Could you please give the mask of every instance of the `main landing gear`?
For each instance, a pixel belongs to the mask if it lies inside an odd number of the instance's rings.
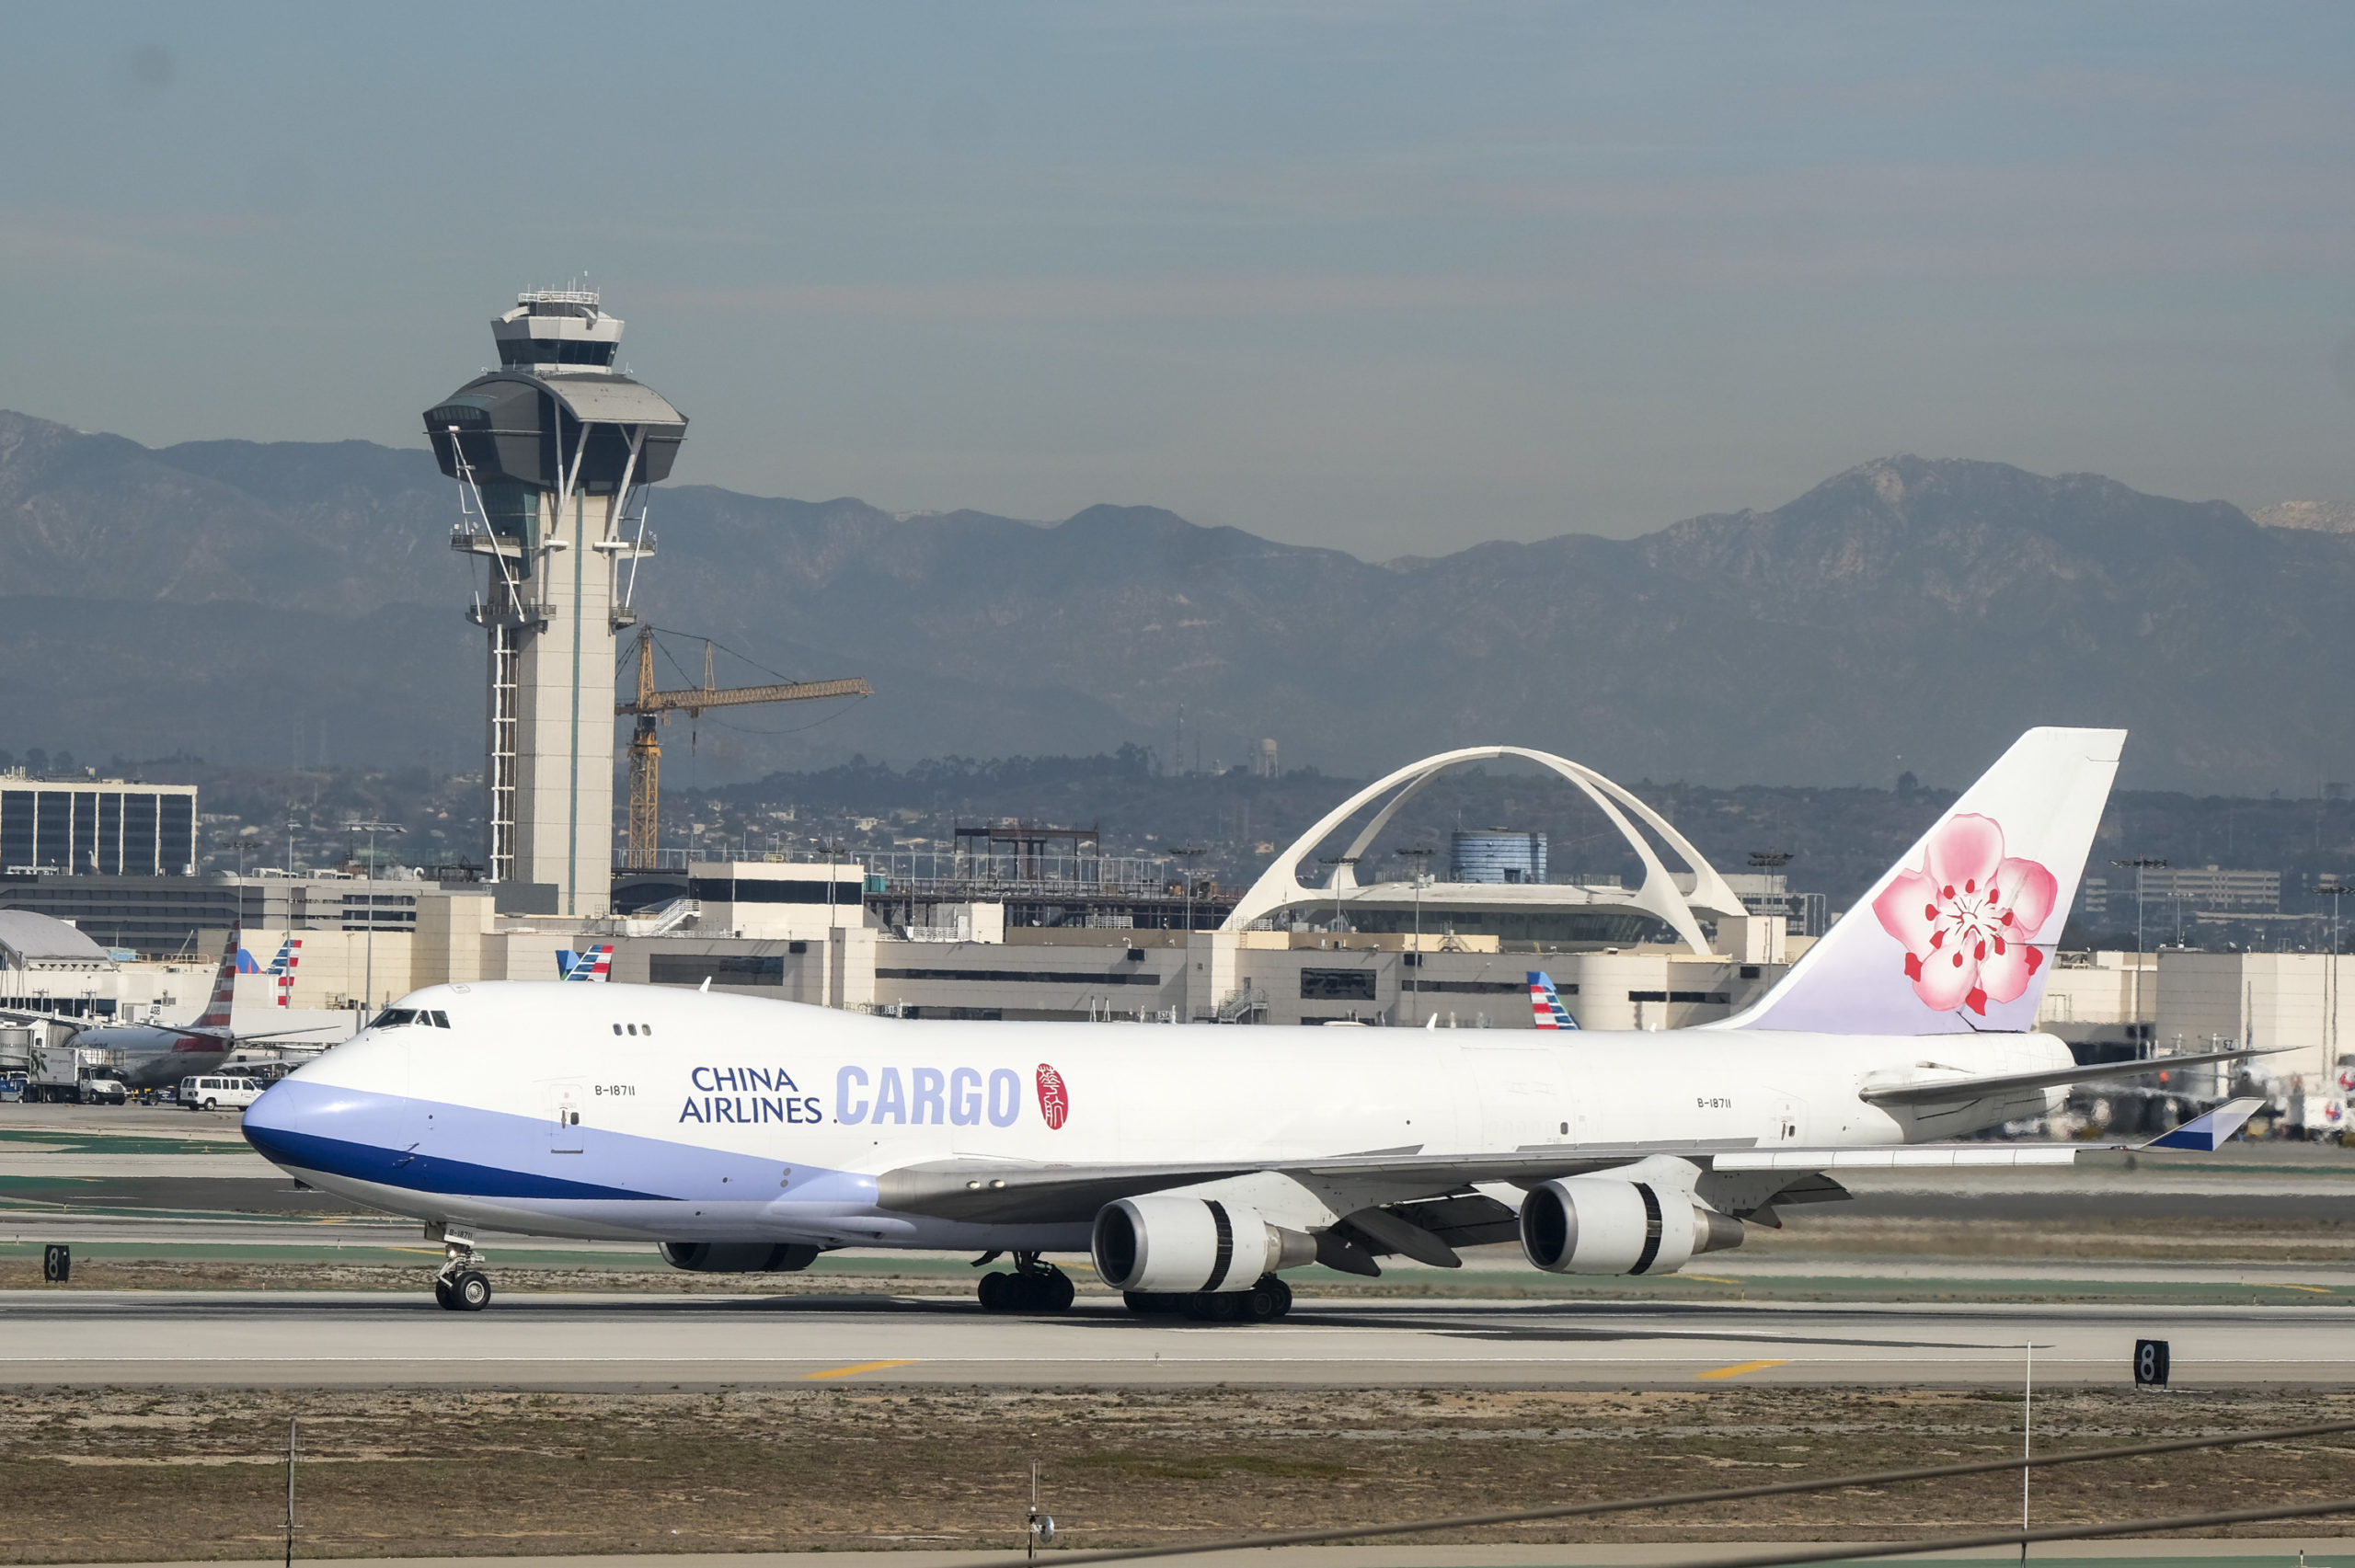
[[[1074,1302],[1076,1289],[1071,1278],[1057,1266],[1042,1262],[1038,1253],[1017,1252],[1014,1253],[1015,1273],[985,1273],[978,1282],[978,1298],[984,1310],[994,1312],[1048,1314],[1066,1311]],[[976,1261],[974,1267],[985,1266],[1001,1254],[993,1251]]]
[[[1289,1312],[1292,1304],[1292,1289],[1279,1276],[1273,1273],[1262,1276],[1248,1290],[1191,1293],[1126,1292],[1123,1299],[1130,1311],[1141,1315],[1181,1315],[1196,1321],[1217,1322],[1267,1322],[1280,1320]]]
[[[442,1234],[438,1238],[446,1247],[446,1261],[433,1280],[435,1301],[446,1310],[480,1311],[488,1305],[492,1296],[491,1281],[477,1265],[481,1258],[472,1244],[471,1234],[452,1227],[442,1227]]]

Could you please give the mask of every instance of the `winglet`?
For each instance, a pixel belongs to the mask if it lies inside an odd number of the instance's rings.
[[[2260,1097],[2234,1099],[2143,1144],[2139,1149],[2185,1150],[2211,1152],[2234,1137],[2253,1114],[2267,1103]]]

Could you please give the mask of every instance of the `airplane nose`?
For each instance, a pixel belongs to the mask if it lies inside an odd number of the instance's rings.
[[[324,1118],[317,1114],[327,1107],[301,1104],[304,1095],[293,1090],[291,1081],[283,1079],[265,1091],[242,1116],[240,1130],[251,1148],[281,1166],[297,1162],[296,1152],[306,1135],[316,1136],[320,1120],[333,1121],[331,1110]]]
[[[259,1151],[266,1152],[257,1136],[266,1137],[273,1133],[291,1129],[292,1104],[290,1097],[282,1093],[287,1081],[281,1080],[268,1088],[247,1110],[241,1120],[240,1129],[247,1140]]]
[[[419,1136],[411,1125],[417,1118],[416,1107],[404,1098],[353,1086],[316,1083],[292,1076],[269,1088],[245,1113],[241,1129],[248,1143],[265,1158],[289,1171],[334,1172],[357,1162],[373,1164],[386,1149],[415,1148]]]

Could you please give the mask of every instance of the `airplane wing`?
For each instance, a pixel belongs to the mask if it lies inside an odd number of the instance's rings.
[[[1822,1171],[1839,1168],[1989,1168],[2070,1164],[2085,1152],[2137,1147],[2123,1143],[2051,1144],[1957,1142],[1855,1148],[1677,1145],[1566,1146],[1480,1156],[1365,1155],[1298,1162],[1161,1165],[1024,1165],[994,1161],[948,1160],[897,1168],[878,1176],[878,1204],[888,1209],[944,1219],[995,1222],[1086,1223],[1109,1201],[1266,1172],[1276,1173],[1348,1206],[1338,1211],[1448,1196],[1496,1182],[1524,1187],[1557,1178],[1592,1173],[1662,1155],[1688,1161],[1703,1171]]]
[[[2235,1049],[2121,1062],[2093,1064],[2022,1073],[1906,1081],[1869,1084],[1859,1090],[1859,1098],[1877,1104],[1956,1104],[2018,1091],[2160,1072],[2177,1068],[2242,1060],[2293,1047]]]
[[[878,1203],[886,1209],[953,1220],[1086,1224],[1105,1205],[1120,1198],[1235,1184],[1279,1182],[1323,1208],[1341,1243],[1319,1261],[1367,1273],[1373,1256],[1397,1253],[1441,1266],[1457,1266],[1453,1246],[1513,1239],[1514,1207],[1480,1188],[1531,1187],[1546,1181],[1609,1170],[1661,1156],[1685,1161],[1706,1174],[1751,1179],[1754,1199],[1732,1209],[1773,1225],[1775,1205],[1837,1200],[1848,1195],[1826,1173],[1844,1169],[2017,1168],[2072,1164],[2085,1153],[2144,1148],[2212,1150],[2233,1136],[2264,1101],[2248,1098],[2229,1103],[2146,1144],[1956,1142],[1855,1147],[1805,1147],[1678,1143],[1553,1146],[1480,1155],[1426,1155],[1411,1148],[1294,1162],[1148,1165],[1027,1164],[998,1160],[952,1159],[897,1168],[877,1177]]]

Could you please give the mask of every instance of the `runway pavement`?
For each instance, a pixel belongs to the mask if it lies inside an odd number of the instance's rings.
[[[1139,1318],[1097,1299],[1060,1318],[994,1317],[965,1302],[885,1297],[672,1297],[509,1293],[480,1315],[443,1312],[426,1296],[316,1292],[0,1292],[0,1376],[19,1381],[126,1384],[650,1386],[840,1381],[1025,1386],[1270,1384],[1318,1386],[1702,1386],[1736,1378],[1781,1382],[2016,1387],[2032,1342],[2039,1382],[2124,1383],[2138,1336],[2170,1341],[2176,1383],[2344,1384],[2355,1376],[2355,1309],[1869,1304],[1826,1306],[1526,1302],[1303,1302],[1286,1322],[1251,1327]]]

